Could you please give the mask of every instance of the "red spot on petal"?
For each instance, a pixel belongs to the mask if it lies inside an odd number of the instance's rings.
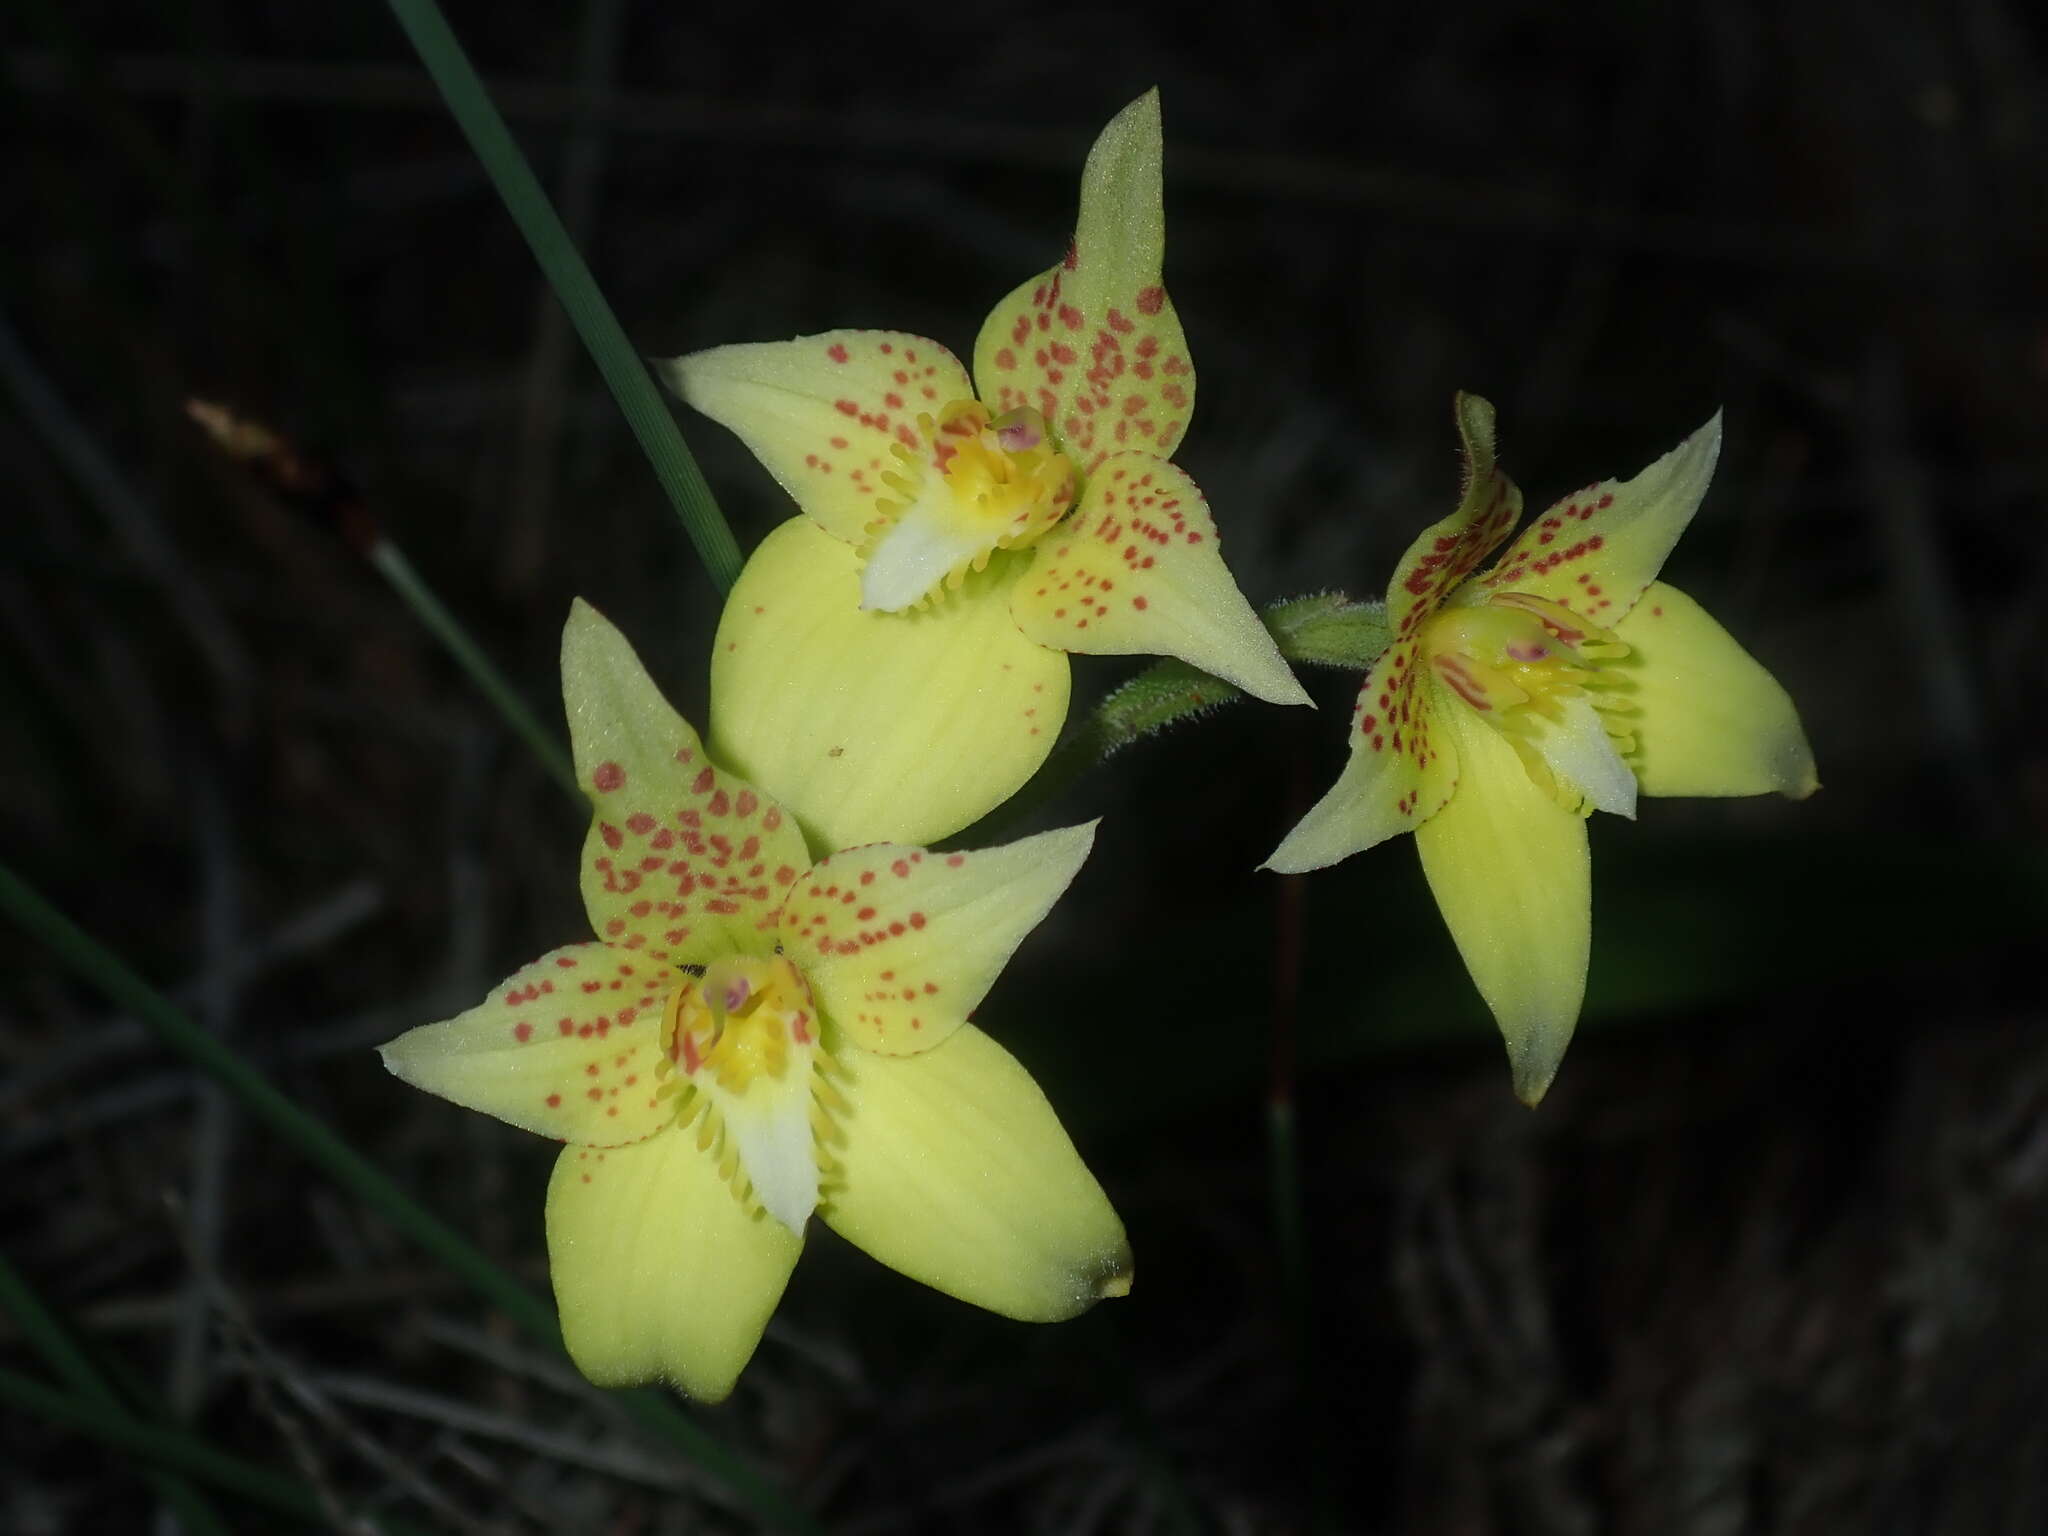
[[[611,792],[621,787],[625,781],[625,771],[619,763],[607,761],[598,765],[593,772],[592,781],[595,788],[601,792]]]

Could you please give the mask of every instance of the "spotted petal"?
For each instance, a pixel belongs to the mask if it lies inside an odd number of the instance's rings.
[[[1042,834],[993,849],[945,854],[894,844],[872,845],[832,855],[819,863],[792,895],[782,917],[782,944],[802,967],[824,1012],[860,1047],[890,1054],[926,1052],[959,1030],[1027,934],[1040,922],[1077,872],[1093,843],[1094,823]]]
[[[599,936],[623,948],[678,965],[703,962],[725,953],[754,953],[762,949],[761,927],[781,904],[781,894],[810,861],[799,831],[778,805],[738,776],[713,766],[695,732],[666,702],[619,631],[580,598],[575,604],[563,638],[563,685],[579,780],[588,787],[595,813],[583,852],[582,889],[590,921]]]
[[[1593,623],[1609,627],[1626,614],[1655,576],[1703,501],[1721,445],[1721,415],[1717,412],[1702,428],[1628,482],[1601,481],[1560,501],[1531,525],[1479,584],[1489,590],[1525,593],[1563,603]]]
[[[1629,681],[1637,738],[1632,760],[1644,793],[1655,795],[1728,796],[1775,792],[1801,800],[1819,787],[1813,758],[1792,701],[1775,679],[1690,597],[1665,583],[1652,583],[1614,632],[1631,650],[1626,657],[1603,664],[1606,670]]]
[[[1581,1004],[1590,947],[1590,870],[1584,819],[1535,785],[1510,744],[1470,710],[1446,708],[1439,715],[1455,746],[1459,770],[1457,785],[1445,807],[1416,831],[1417,844],[1428,881],[1475,984],[1493,1012],[1507,1044],[1516,1094],[1531,1106],[1540,1101],[1552,1081],[1575,1026]]]
[[[1026,406],[1038,409],[1085,473],[1107,455],[1125,449],[1169,457],[1190,419],[1195,381],[1182,328],[1161,283],[1164,235],[1159,106],[1156,90],[1129,105],[1100,135],[1084,168],[1076,233],[1064,263],[1020,286],[992,310],[976,342],[973,371],[983,399],[999,412]]]
[[[1076,1315],[1103,1297],[1127,1294],[1133,1262],[1121,1223],[1029,1073],[987,1035],[968,1024],[939,1048],[910,1057],[888,1057],[849,1048],[841,1054],[838,1089],[845,1102],[825,1146],[824,1218],[836,1230],[886,1265],[962,1300],[1021,1321],[1056,1321]]]
[[[957,831],[1007,799],[1044,761],[1066,716],[1070,683],[1067,659],[1024,638],[1010,616],[1010,594],[1024,570],[1024,559],[1004,553],[928,607],[903,614],[861,613],[857,556],[800,518],[772,532],[748,562],[727,602],[714,647],[710,723],[717,756],[772,792],[794,813],[819,852],[882,840],[925,844]]]
[[[722,1401],[753,1353],[801,1251],[801,1239],[757,1208],[741,1204],[690,1132],[670,1130],[632,1146],[608,1151],[569,1148],[558,1158],[547,1196],[547,1232],[551,1273],[567,1350],[585,1376],[601,1387],[622,1387],[662,1380],[703,1401]]]
[[[1324,867],[1418,826],[1442,808],[1456,779],[1458,763],[1447,729],[1432,717],[1439,707],[1430,678],[1415,669],[1421,642],[1411,638],[1393,644],[1368,671],[1353,713],[1349,761],[1335,784],[1294,828],[1263,866],[1285,874]]]
[[[480,1004],[451,1020],[416,1027],[380,1048],[390,1072],[412,1085],[543,1136],[583,1145],[614,1146],[650,1136],[673,1117],[655,1094],[662,1016],[668,995],[686,978],[664,966],[602,944],[585,943],[551,951],[512,975]]]
[[[679,357],[661,365],[662,376],[685,401],[736,433],[808,516],[841,541],[858,544],[886,491],[878,477],[892,468],[891,446],[900,442],[916,453],[930,447],[915,427],[919,414],[936,414],[950,402],[972,398],[972,386],[961,363],[939,343],[907,333],[848,329],[781,342],[728,345]]]
[[[1018,628],[1041,645],[1090,654],[1173,655],[1275,704],[1306,704],[1310,701],[1223,562],[1218,535],[1201,493],[1182,469],[1147,454],[1112,455],[1091,475],[1079,507],[1035,547],[1028,576],[1016,587],[1012,605]]]
[[[1461,439],[1465,477],[1462,498],[1452,514],[1426,529],[1411,545],[1397,565],[1388,589],[1387,618],[1397,641],[1418,637],[1424,622],[1503,540],[1519,518],[1522,506],[1521,492],[1496,466],[1495,408],[1482,397],[1462,392],[1454,397],[1454,413]]]

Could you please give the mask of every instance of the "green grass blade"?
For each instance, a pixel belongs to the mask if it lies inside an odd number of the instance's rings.
[[[553,1309],[451,1227],[423,1208],[337,1134],[302,1110],[229,1047],[195,1023],[5,866],[0,864],[0,906],[89,983],[155,1030],[169,1045],[222,1084],[254,1115],[534,1336],[559,1347],[560,1335]],[[637,1420],[671,1438],[698,1464],[733,1491],[770,1529],[809,1532],[815,1527],[751,1466],[695,1425],[662,1396],[645,1390],[620,1395]]]
[[[77,1400],[107,1421],[144,1430],[86,1355],[21,1276],[0,1255],[0,1303],[53,1370],[69,1387]],[[176,1473],[158,1467],[145,1473],[193,1536],[228,1536],[229,1528],[201,1492]]]
[[[387,537],[379,537],[369,547],[367,558],[443,645],[545,768],[569,794],[579,815],[588,812],[588,803],[576,780],[568,750],[540,722],[520,695],[437,596],[398,547]]]
[[[200,1439],[174,1428],[136,1421],[83,1394],[65,1392],[0,1367],[0,1400],[50,1423],[78,1431],[161,1469],[160,1475],[184,1474],[314,1527],[332,1529],[331,1517],[311,1491],[288,1477],[217,1450]],[[422,1528],[379,1515],[372,1521],[359,1516],[365,1530],[373,1529],[391,1536],[416,1536]],[[212,1524],[189,1523],[188,1530],[227,1532],[229,1528],[215,1520]]]
[[[729,589],[742,564],[738,547],[660,392],[618,322],[588,268],[434,0],[388,0],[393,11],[488,174],[601,373],[721,594]]]

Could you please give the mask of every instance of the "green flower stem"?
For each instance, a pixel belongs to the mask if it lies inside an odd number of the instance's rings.
[[[1354,602],[1336,591],[1281,600],[1268,606],[1262,617],[1284,657],[1290,661],[1362,672],[1368,670],[1392,641],[1382,601]]]
[[[424,1209],[338,1135],[304,1112],[231,1049],[195,1023],[7,868],[0,864],[0,906],[103,994],[154,1029],[168,1044],[221,1083],[257,1118],[299,1149],[333,1179],[369,1205],[537,1339],[561,1347],[554,1310],[444,1222]],[[618,1395],[634,1418],[672,1440],[711,1475],[722,1482],[771,1529],[809,1533],[816,1528],[756,1471],[686,1418],[664,1395],[643,1389]]]
[[[1181,661],[1169,659],[1154,664],[1107,695],[1080,730],[1054,754],[1090,767],[1140,738],[1246,697],[1240,690]],[[1350,602],[1340,594],[1327,593],[1286,600],[1270,605],[1261,616],[1283,657],[1292,662],[1366,671],[1390,643],[1382,604]]]
[[[618,404],[720,594],[729,590],[742,564],[738,547],[662,396],[630,343],[575,245],[434,0],[388,0],[391,7],[525,239]]]
[[[1305,1244],[1294,1101],[1291,1095],[1277,1090],[1268,1096],[1266,1108],[1270,1198],[1272,1203],[1276,1243],[1280,1258],[1285,1308],[1297,1345],[1304,1344],[1307,1324]]]
[[[401,550],[387,536],[378,535],[370,545],[366,556],[443,645],[572,799],[580,816],[589,807],[577,783],[571,759],[560,741],[547,730],[509,682],[427,584]]]
[[[58,1376],[70,1386],[74,1398],[92,1412],[114,1424],[143,1433],[153,1432],[133,1418],[117,1394],[18,1272],[0,1254],[0,1303]],[[178,1474],[158,1468],[146,1473],[162,1498],[174,1509],[188,1532],[228,1536],[229,1529],[202,1493]]]
[[[1277,879],[1274,968],[1268,1046],[1267,1137],[1271,1204],[1281,1275],[1283,1300],[1298,1370],[1305,1373],[1310,1356],[1307,1249],[1295,1109],[1296,1044],[1304,938],[1304,881],[1300,874],[1282,874]]]

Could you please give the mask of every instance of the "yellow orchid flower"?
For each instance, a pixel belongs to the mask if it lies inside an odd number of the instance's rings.
[[[1354,714],[1349,762],[1335,785],[1289,834],[1264,867],[1288,873],[1323,867],[1403,832],[1414,831],[1428,881],[1471,975],[1504,1032],[1517,1094],[1533,1106],[1550,1086],[1580,1013],[1590,944],[1590,874],[1585,819],[1595,808],[1633,817],[1638,795],[1732,796],[1774,792],[1802,799],[1818,788],[1812,756],[1792,702],[1779,684],[1688,596],[1655,578],[1703,498],[1720,449],[1720,415],[1630,481],[1597,483],[1566,498],[1530,524],[1489,572],[1474,574],[1520,519],[1521,493],[1495,465],[1494,408],[1478,396],[1459,395],[1456,410],[1467,467],[1460,507],[1413,542],[1389,583],[1386,618],[1395,640],[1366,675]]]
[[[810,861],[796,824],[774,800],[710,760],[696,734],[666,703],[617,629],[579,600],[564,633],[562,670],[577,771],[594,803],[582,864],[582,895],[598,939],[545,953],[459,1018],[414,1029],[381,1048],[387,1067],[409,1083],[564,1143],[547,1195],[547,1241],[565,1341],[580,1370],[604,1387],[663,1379],[705,1401],[727,1396],[782,1293],[812,1212],[884,1263],[947,1293],[1015,1319],[1057,1321],[1128,1289],[1132,1264],[1121,1223],[1027,1071],[966,1018],[1078,869],[1092,844],[1093,825],[1059,830],[991,850],[945,854],[884,842]]]
[[[1173,655],[1277,704],[1309,702],[1224,564],[1214,522],[1193,480],[1168,461],[1190,418],[1195,382],[1182,329],[1160,280],[1164,238],[1159,103],[1154,91],[1126,108],[1102,133],[1086,161],[1075,236],[1063,263],[1021,285],[991,312],[975,345],[973,375],[940,343],[899,331],[839,330],[785,342],[723,346],[672,360],[664,374],[683,399],[737,433],[806,514],[779,527],[757,549],[728,600],[713,657],[711,739],[724,758],[795,807],[820,848],[884,837],[937,840],[1006,800],[1043,762],[1067,713],[1070,653]]]

